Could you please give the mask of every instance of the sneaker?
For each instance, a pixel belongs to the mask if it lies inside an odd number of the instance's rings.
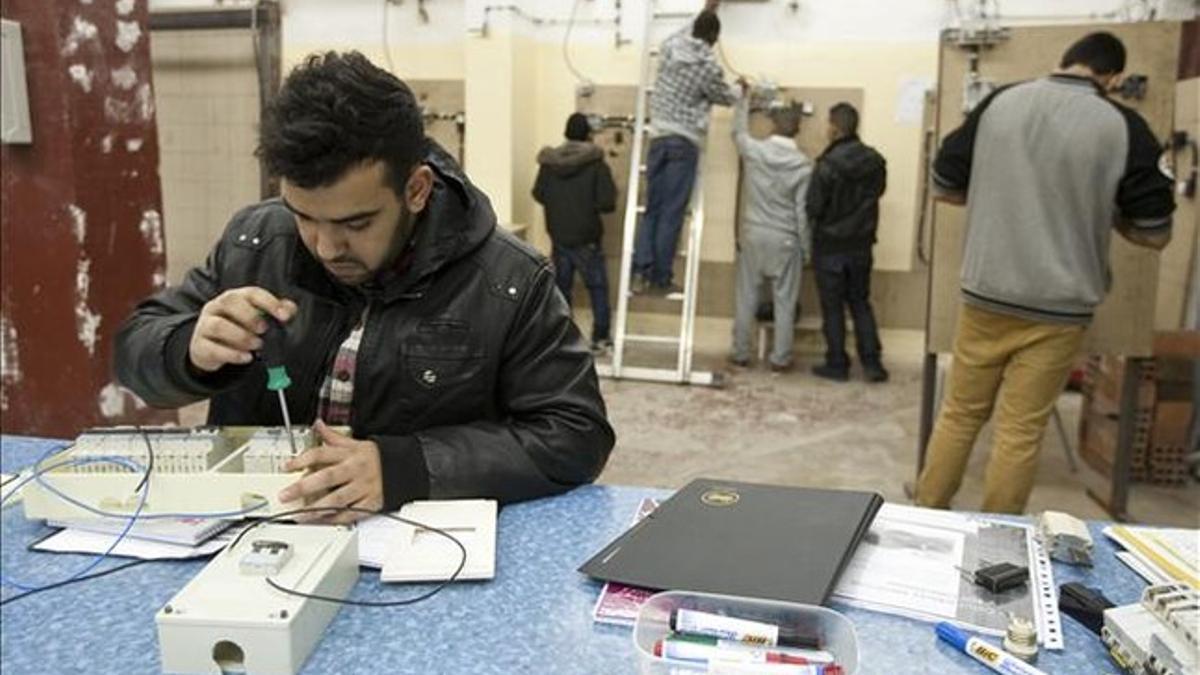
[[[772,373],[781,374],[792,371],[794,367],[794,363],[790,361],[784,364],[777,364],[773,362],[770,363],[769,368]]]
[[[873,383],[880,383],[887,382],[890,376],[888,371],[880,364],[866,364],[863,366],[864,376],[867,381]]]
[[[611,339],[603,339],[593,340],[590,346],[591,352],[596,355],[601,355],[606,353],[612,348],[613,344]]]
[[[733,355],[729,355],[727,359],[728,363],[736,367],[741,368],[747,368],[750,366],[751,362],[749,358],[740,358]]]
[[[645,294],[650,289],[650,285],[646,277],[637,273],[632,274],[630,292],[635,295]]]
[[[848,372],[848,368],[837,368],[826,364],[823,364],[812,367],[811,371],[813,375],[821,378],[839,382],[845,382],[849,380]]]

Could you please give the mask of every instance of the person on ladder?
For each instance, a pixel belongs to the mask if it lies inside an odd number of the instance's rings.
[[[589,293],[593,315],[591,348],[594,353],[601,353],[611,347],[607,273],[602,245],[603,225],[600,214],[614,212],[616,204],[616,188],[602,149],[591,141],[592,131],[586,115],[576,112],[569,116],[565,131],[566,142],[556,147],[545,147],[537,154],[539,169],[533,191],[533,198],[544,207],[546,221],[552,245],[552,257],[557,284],[567,301],[571,302],[574,273],[577,268]]]
[[[811,251],[805,201],[813,162],[797,147],[795,139],[800,127],[801,110],[795,103],[770,111],[773,132],[767,139],[757,140],[749,134],[749,99],[743,82],[743,95],[735,109],[733,136],[744,166],[746,199],[738,245],[733,347],[729,362],[744,368],[750,364],[751,336],[762,278],[766,278],[772,285],[774,301],[774,344],[768,359],[772,372],[786,372],[792,368],[795,313],[804,261]]]
[[[716,14],[718,0],[708,0],[704,9],[691,24],[665,40],[660,49],[660,62],[651,99],[651,141],[646,159],[647,182],[646,210],[636,235],[633,263],[633,292],[638,293],[650,291],[666,295],[682,292],[673,283],[673,267],[679,236],[697,173],[700,152],[707,134],[709,111],[712,105],[732,105],[738,98],[737,90],[726,81],[713,49],[720,32],[720,22]]]

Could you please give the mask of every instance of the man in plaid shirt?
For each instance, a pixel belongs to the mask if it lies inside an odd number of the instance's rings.
[[[713,51],[720,32],[720,22],[715,12],[718,0],[708,0],[704,11],[700,13],[691,25],[668,38],[661,47],[659,68],[650,102],[652,139],[647,156],[647,197],[645,214],[637,233],[633,263],[634,291],[641,292],[649,288],[665,294],[679,291],[672,287],[673,266],[679,235],[696,176],[700,150],[706,138],[710,105],[731,105],[738,97],[737,89],[726,83]]]

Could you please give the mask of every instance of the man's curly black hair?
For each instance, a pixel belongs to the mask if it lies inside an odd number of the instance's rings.
[[[386,163],[390,181],[397,195],[402,195],[410,171],[424,156],[426,144],[421,110],[411,90],[391,73],[377,67],[358,51],[332,52],[311,55],[290,73],[276,97],[263,111],[256,155],[263,160],[269,173],[307,190],[333,184],[349,170],[366,162],[382,160]]]

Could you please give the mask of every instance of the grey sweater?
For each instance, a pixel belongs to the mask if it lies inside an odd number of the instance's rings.
[[[811,160],[796,146],[794,139],[774,135],[762,140],[753,138],[748,131],[748,101],[744,98],[736,105],[733,136],[744,165],[744,200],[742,220],[746,227],[763,229],[797,237],[805,254],[811,252],[811,235],[805,211],[805,197],[813,167]]]
[[[1086,324],[1110,288],[1109,249],[1112,227],[1120,218],[1144,233],[1169,231],[1174,204],[1170,180],[1157,166],[1161,148],[1144,119],[1135,112],[1109,100],[1091,80],[1067,75],[1055,75],[999,89],[972,111],[963,125],[946,138],[935,162],[934,180],[940,189],[967,194],[967,227],[961,281],[965,302],[991,310],[1044,322]]]

